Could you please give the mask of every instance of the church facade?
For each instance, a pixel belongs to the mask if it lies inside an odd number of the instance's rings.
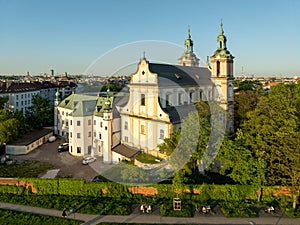
[[[158,145],[162,143],[165,137],[170,137],[172,132],[180,127],[181,120],[190,112],[194,109],[194,103],[200,99],[204,101],[215,101],[227,114],[227,118],[226,123],[227,133],[233,132],[233,57],[227,49],[226,43],[227,41],[221,24],[219,36],[217,38],[218,48],[210,58],[211,63],[207,62],[206,67],[199,67],[199,60],[193,51],[193,42],[191,39],[190,30],[188,30],[188,36],[185,42],[185,51],[178,60],[178,65],[159,64],[151,63],[144,58],[139,62],[137,71],[131,75],[131,80],[129,86],[129,98],[128,103],[121,110],[121,143],[127,146],[147,152],[151,152],[155,154]]]
[[[88,135],[86,143],[88,143],[80,153],[81,156],[90,155],[102,155],[105,162],[109,162],[116,163],[124,159],[131,160],[142,151],[156,155],[159,155],[157,146],[163,142],[165,138],[170,137],[171,133],[180,127],[182,119],[195,109],[194,104],[200,99],[204,101],[213,101],[223,109],[227,114],[226,127],[228,135],[233,132],[233,60],[234,58],[227,48],[227,39],[224,33],[222,23],[220,27],[220,32],[217,38],[217,49],[211,57],[208,57],[205,67],[199,67],[199,60],[193,50],[193,43],[190,33],[190,28],[188,31],[188,36],[184,43],[185,47],[185,51],[178,60],[178,65],[160,64],[149,62],[145,57],[141,59],[137,67],[137,71],[131,75],[127,96],[123,98],[122,104],[102,99],[100,105],[100,100],[91,100],[93,106],[88,113],[81,110],[77,117],[81,116],[86,116],[87,124],[92,123],[91,127],[92,131],[85,132],[83,129],[82,132]],[[70,153],[76,155],[73,148],[78,149],[73,143],[78,143],[74,134],[70,140],[70,129],[68,135],[70,142]],[[63,115],[60,111],[67,107],[63,103],[59,103],[57,109],[57,115]],[[58,117],[57,133],[65,132]],[[113,108],[115,103],[118,113],[112,113],[109,109]],[[100,140],[97,135],[93,131],[103,134],[104,139]],[[97,113],[97,107],[106,109],[101,114]],[[105,102],[110,102],[109,107],[99,106]],[[119,134],[117,144],[112,134]],[[68,114],[70,118],[77,114],[70,111]],[[106,124],[107,130],[100,126],[101,122]],[[73,133],[78,132],[74,129]]]

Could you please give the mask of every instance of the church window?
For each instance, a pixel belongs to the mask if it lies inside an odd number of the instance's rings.
[[[190,101],[191,103],[195,101],[195,99],[194,95],[195,95],[194,91],[191,91],[189,94]]]
[[[70,132],[70,138],[72,138],[72,132]]]
[[[182,93],[179,93],[178,96],[178,104],[181,105],[183,104],[183,98]]]
[[[70,120],[70,125],[72,125],[72,120]]]
[[[129,122],[125,121],[124,128],[126,130],[128,130],[128,123]]]
[[[145,134],[145,126],[143,125],[141,125],[141,134]]]
[[[219,41],[219,45],[222,50],[222,41]]]
[[[217,69],[216,73],[217,71],[217,76],[221,75],[220,74],[220,62],[218,60],[216,66],[217,66],[216,70]]]
[[[167,94],[166,97],[166,106],[170,106],[170,94]]]
[[[100,132],[99,135],[99,139],[102,139],[102,136]]]
[[[81,147],[77,147],[77,153],[81,153]]]
[[[80,126],[80,121],[77,121],[77,126]]]
[[[211,96],[211,90],[208,90],[208,97],[210,100]]]
[[[103,124],[102,126],[102,122],[100,122],[100,126],[102,129]]]
[[[145,94],[141,94],[141,105],[144,106],[145,106]]]
[[[88,124],[90,127],[91,123],[91,120],[88,120]]]
[[[77,139],[80,139],[80,133],[77,133]]]
[[[145,71],[142,71],[142,75],[146,74],[145,73]]]
[[[162,129],[160,129],[160,139],[164,139],[164,130]]]
[[[91,132],[89,132],[88,135],[88,137],[91,137]]]
[[[94,125],[96,125],[96,120],[94,120]]]

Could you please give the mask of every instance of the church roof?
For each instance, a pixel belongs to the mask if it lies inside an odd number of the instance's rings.
[[[182,86],[211,86],[212,84],[211,80],[210,79],[211,73],[208,68],[202,67],[180,66],[175,65],[163,64],[149,63],[149,70],[154,73],[158,74],[158,83],[159,87],[170,86],[174,86],[174,84],[176,84]]]
[[[163,109],[169,116],[170,118],[170,122],[174,124],[176,123],[180,123],[188,114],[196,110],[194,104],[190,104],[188,105],[184,105],[172,107],[168,107]]]

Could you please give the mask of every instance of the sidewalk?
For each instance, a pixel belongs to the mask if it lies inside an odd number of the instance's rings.
[[[157,214],[145,214],[137,213],[126,216],[100,215],[94,215],[86,214],[77,213],[68,215],[69,218],[84,221],[83,225],[95,225],[101,222],[129,223],[135,223],[142,224],[140,223],[163,224],[216,224],[220,225],[223,224],[230,225],[228,224],[245,225],[253,224],[262,225],[300,225],[300,219],[295,219],[283,217],[271,217],[249,218],[227,218],[223,216],[217,216],[203,217],[197,216],[190,218],[167,217],[163,217]],[[52,216],[61,217],[63,211],[27,206],[19,205],[7,203],[0,203],[0,208],[33,213]]]

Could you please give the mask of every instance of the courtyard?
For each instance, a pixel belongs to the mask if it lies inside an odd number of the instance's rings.
[[[104,171],[112,165],[104,164],[101,157],[97,157],[97,160],[89,165],[82,165],[82,157],[73,156],[67,152],[62,152],[58,153],[57,150],[58,146],[65,142],[59,138],[52,143],[46,143],[41,146],[35,150],[26,155],[8,156],[13,160],[14,164],[18,164],[19,170],[22,170],[22,165],[27,168],[30,164],[30,169],[34,168],[38,168],[42,166],[41,170],[42,172],[37,177],[50,178],[60,177],[73,178],[82,178],[88,181],[92,181],[95,176]],[[20,173],[25,177],[30,177],[35,175],[28,173],[29,174]]]

